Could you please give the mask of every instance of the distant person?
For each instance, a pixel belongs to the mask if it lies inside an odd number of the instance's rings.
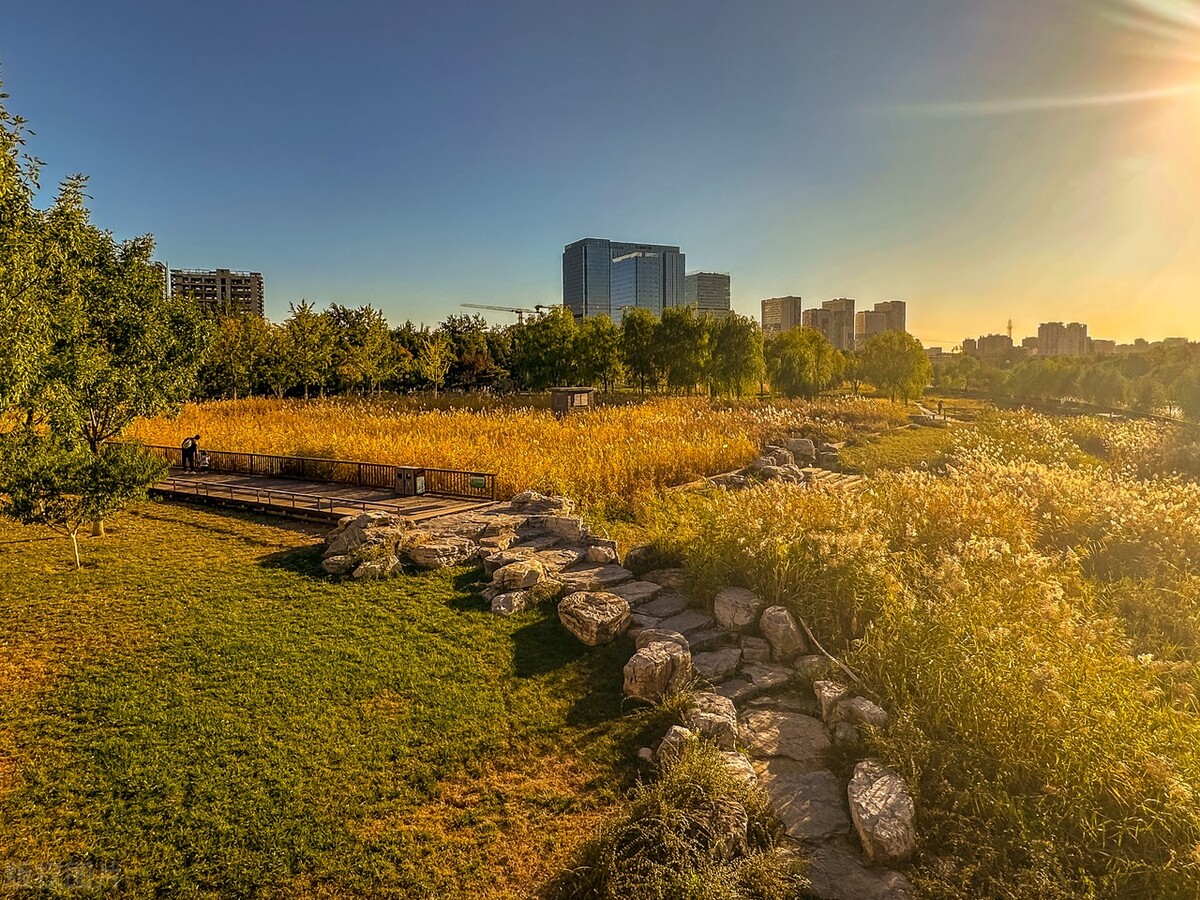
[[[201,436],[199,433],[194,436],[185,438],[181,445],[182,457],[182,465],[183,471],[196,471],[196,456],[199,449],[199,441]]]
[[[200,470],[208,470],[211,464],[210,458],[208,453],[201,450],[199,453],[199,466]]]
[[[938,416],[944,420],[945,418],[943,408],[943,400],[939,399],[937,405],[937,410]]]

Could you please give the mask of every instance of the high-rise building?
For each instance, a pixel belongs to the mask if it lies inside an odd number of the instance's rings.
[[[728,273],[695,272],[685,275],[685,301],[687,305],[692,306],[701,314],[708,314],[719,317],[729,315],[731,298],[730,285],[731,281]]]
[[[798,296],[785,296],[761,300],[761,323],[764,336],[774,336],[802,325],[802,298]]]
[[[576,319],[605,314],[619,322],[624,308],[643,307],[660,316],[664,308],[685,304],[685,256],[678,246],[657,245],[610,241],[606,239],[586,238],[565,246],[562,257],[563,285],[563,305],[571,309]],[[657,268],[657,276],[651,274],[651,268]]]
[[[1040,323],[1038,330],[1038,355],[1047,357],[1062,356],[1085,356],[1088,351],[1087,325],[1077,322],[1064,325],[1062,322]]]
[[[171,296],[191,297],[209,312],[219,312],[227,309],[260,315],[265,315],[263,275],[259,273],[222,269],[211,270],[189,269],[170,269]]]
[[[873,310],[858,312],[855,317],[855,344],[860,344],[873,335],[892,330],[906,331],[906,302],[897,300],[876,303]]]
[[[802,316],[802,322],[805,327],[810,327],[822,332],[835,348],[841,350],[850,350],[854,348],[855,319],[855,300],[848,298],[838,298],[822,302],[821,308],[805,310]]]
[[[962,346],[963,352],[984,357],[1001,357],[1007,355],[1013,348],[1012,338],[1006,334],[990,334],[981,336],[977,339],[965,339]]]

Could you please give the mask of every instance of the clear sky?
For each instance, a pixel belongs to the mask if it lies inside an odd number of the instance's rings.
[[[561,301],[561,246],[584,235],[682,245],[689,268],[731,272],[734,309],[756,315],[762,297],[800,293],[808,303],[849,295],[863,307],[893,297],[908,300],[910,329],[929,344],[955,345],[964,336],[1003,330],[1010,315],[1018,338],[1046,320],[1085,320],[1096,337],[1200,336],[1200,0],[783,0],[656,2],[304,2],[3,1],[0,5],[0,69],[14,110],[29,119],[49,186],[70,171],[90,174],[94,221],[124,237],[151,231],[170,266],[247,268],[265,273],[268,315],[280,320],[290,301],[373,303],[394,320],[437,321],[466,301],[518,305]]]

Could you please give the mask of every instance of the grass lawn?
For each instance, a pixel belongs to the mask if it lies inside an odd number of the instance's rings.
[[[838,456],[846,470],[859,472],[869,475],[881,470],[895,470],[937,465],[952,446],[959,428],[964,426],[951,424],[946,427],[924,427],[887,432],[879,436],[854,440],[843,447]]]
[[[83,541],[84,571],[72,571],[69,542],[48,532],[0,523],[0,896],[243,897],[528,897],[618,803],[634,779],[633,756],[653,726],[646,715],[622,715],[620,669],[632,650],[625,641],[590,651],[564,631],[548,607],[504,619],[492,616],[474,593],[475,572],[458,570],[366,584],[330,583],[319,569],[318,529],[152,502],[112,523],[108,537]]]

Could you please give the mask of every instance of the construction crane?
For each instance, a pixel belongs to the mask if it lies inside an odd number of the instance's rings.
[[[511,312],[516,314],[518,318],[518,324],[523,324],[524,318],[526,314],[535,314],[551,308],[549,305],[536,304],[532,309],[528,308],[493,305],[470,303],[462,303],[461,306],[466,308],[488,310]]]

